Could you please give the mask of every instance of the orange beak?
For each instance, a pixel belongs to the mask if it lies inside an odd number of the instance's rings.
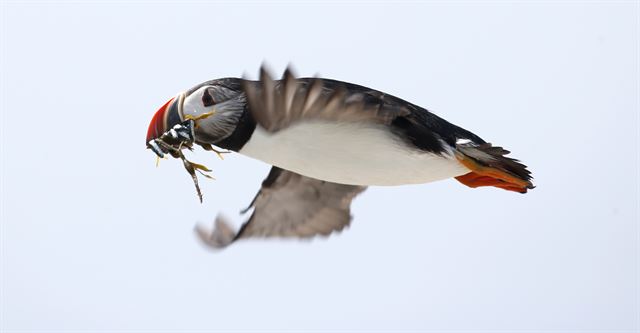
[[[172,98],[158,109],[158,110],[154,115],[149,125],[146,138],[146,143],[161,136],[165,132],[167,128],[167,110],[169,106],[174,100],[176,98]]]

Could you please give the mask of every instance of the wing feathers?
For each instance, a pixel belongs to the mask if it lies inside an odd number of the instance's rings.
[[[216,219],[214,223],[214,228],[213,232],[209,232],[199,225],[196,224],[195,231],[199,238],[207,245],[213,248],[221,249],[229,245],[234,241],[236,237],[236,233],[229,225],[223,217],[220,214]]]
[[[350,205],[353,198],[363,191],[366,187],[327,182],[307,177],[285,170],[273,167],[267,177],[263,182],[262,187],[248,209],[254,208],[252,215],[242,226],[236,234],[221,216],[216,217],[215,228],[212,233],[208,233],[201,227],[196,227],[196,232],[204,243],[214,248],[224,248],[237,239],[263,237],[287,237],[308,238],[320,235],[326,236],[335,231],[342,231],[351,222]]]
[[[331,85],[326,84],[322,79],[315,78],[307,79],[296,79],[290,67],[285,71],[281,80],[277,81],[273,80],[264,66],[261,66],[259,82],[243,80],[243,86],[251,112],[259,125],[271,132],[275,132],[284,128],[301,119],[319,119],[339,121],[368,121],[389,124],[395,117],[408,115],[410,111],[404,107],[399,106],[397,101],[393,102],[385,100],[386,95],[374,90],[356,89],[348,89],[344,83],[333,81]]]

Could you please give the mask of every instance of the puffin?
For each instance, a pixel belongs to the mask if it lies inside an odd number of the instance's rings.
[[[507,156],[510,152],[484,140],[474,133],[448,122],[426,109],[384,92],[351,83],[318,77],[297,78],[288,67],[280,80],[274,80],[263,64],[257,81],[244,78],[221,78],[204,82],[176,95],[159,108],[152,118],[146,136],[146,147],[160,157],[167,155],[182,159],[192,177],[201,200],[202,196],[197,182],[196,171],[208,176],[209,169],[186,159],[181,151],[197,145],[215,153],[235,152],[272,165],[258,192],[243,213],[253,212],[237,231],[220,214],[215,218],[213,230],[196,225],[196,233],[205,245],[221,250],[238,240],[252,238],[309,238],[341,231],[352,221],[350,209],[351,201],[369,186],[392,186],[427,183],[452,178],[471,188],[488,186],[523,194],[534,187],[530,171],[519,161]]]

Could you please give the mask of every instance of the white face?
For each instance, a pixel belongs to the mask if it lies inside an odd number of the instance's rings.
[[[186,93],[181,94],[179,98],[185,98],[182,102],[182,120],[191,119],[195,119],[195,131],[196,139],[201,139],[202,142],[206,142],[213,143],[225,138],[232,133],[244,111],[245,107],[245,103],[241,93],[225,86],[213,83],[215,84],[207,84],[197,89],[187,96],[183,97]]]
[[[213,96],[210,95],[207,90],[211,86],[203,86],[185,98],[183,105],[183,115],[186,119],[187,114],[192,117],[197,118],[209,113],[213,113],[215,104],[214,101]]]

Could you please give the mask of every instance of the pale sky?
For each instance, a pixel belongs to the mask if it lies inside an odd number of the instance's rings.
[[[0,332],[268,330],[482,332],[629,332],[640,330],[639,141],[638,2],[442,2],[389,4],[360,2],[295,5],[291,2],[267,3],[136,2],[79,2],[3,1],[1,23],[1,175]],[[525,196],[492,188],[470,189],[453,180],[413,186],[370,188],[354,201],[352,227],[340,234],[311,241],[252,240],[237,243],[222,252],[213,252],[200,245],[192,232],[196,222],[208,224],[222,211],[238,226],[243,221],[237,211],[249,204],[270,166],[235,154],[222,161],[200,149],[189,157],[214,169],[215,181],[201,180],[205,201],[200,205],[188,175],[177,160],[162,161],[156,169],[154,155],[143,146],[147,125],[156,109],[174,94],[208,79],[256,74],[263,60],[279,73],[291,62],[302,77],[317,74],[379,89],[422,106],[494,143],[510,150],[532,170],[537,188]]]

